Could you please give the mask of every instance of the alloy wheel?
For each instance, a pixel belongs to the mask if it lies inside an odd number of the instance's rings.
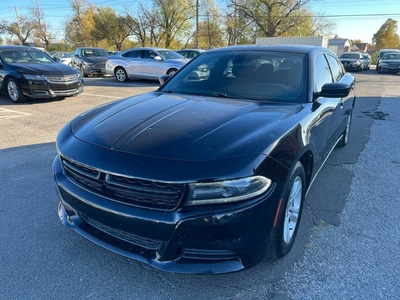
[[[291,240],[295,232],[298,223],[301,205],[303,192],[303,187],[301,178],[298,175],[293,182],[290,192],[286,209],[284,222],[283,229],[283,238],[285,243],[288,244]]]

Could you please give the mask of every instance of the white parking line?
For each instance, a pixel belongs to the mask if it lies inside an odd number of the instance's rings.
[[[0,119],[9,119],[14,118],[28,116],[32,114],[27,113],[10,110],[8,109],[0,108]]]

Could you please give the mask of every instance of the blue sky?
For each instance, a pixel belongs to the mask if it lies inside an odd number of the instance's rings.
[[[371,42],[373,34],[377,32],[387,19],[391,18],[397,21],[400,29],[400,0],[311,0],[311,7],[316,15],[322,14],[337,24],[335,31],[341,38],[360,39],[365,42]],[[45,20],[50,23],[53,29],[61,35],[64,22],[68,16],[73,15],[68,0],[38,0],[40,6],[45,15]],[[29,6],[34,6],[35,0],[14,0],[10,1],[4,0],[0,0],[0,19],[13,20],[17,13],[21,15],[27,15]],[[139,2],[150,3],[152,0],[91,0],[92,3],[98,6],[108,6],[112,7],[117,11],[123,11],[123,7],[127,5],[132,6]]]

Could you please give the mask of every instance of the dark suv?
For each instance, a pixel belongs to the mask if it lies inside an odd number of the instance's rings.
[[[75,51],[71,61],[72,65],[76,68],[80,70],[83,76],[86,77],[89,75],[102,75],[106,74],[105,62],[109,54],[106,50],[102,48],[88,47],[78,47]]]

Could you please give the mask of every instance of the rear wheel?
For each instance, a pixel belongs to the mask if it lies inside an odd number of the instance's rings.
[[[283,190],[276,224],[271,237],[271,253],[273,257],[280,258],[289,253],[294,243],[297,233],[299,227],[305,194],[305,172],[301,162],[297,162],[291,170],[284,187]]]
[[[125,82],[129,80],[128,76],[124,68],[120,67],[118,67],[117,69],[116,67],[115,73],[115,77],[117,81],[121,82]]]
[[[339,147],[343,147],[348,144],[349,136],[352,120],[352,115],[351,113],[348,117],[346,124],[346,127],[343,133],[342,134],[342,138],[337,145]]]
[[[12,78],[10,78],[7,83],[7,92],[9,96],[10,99],[15,103],[25,102],[27,100],[25,96],[24,96],[20,87],[16,80]]]

